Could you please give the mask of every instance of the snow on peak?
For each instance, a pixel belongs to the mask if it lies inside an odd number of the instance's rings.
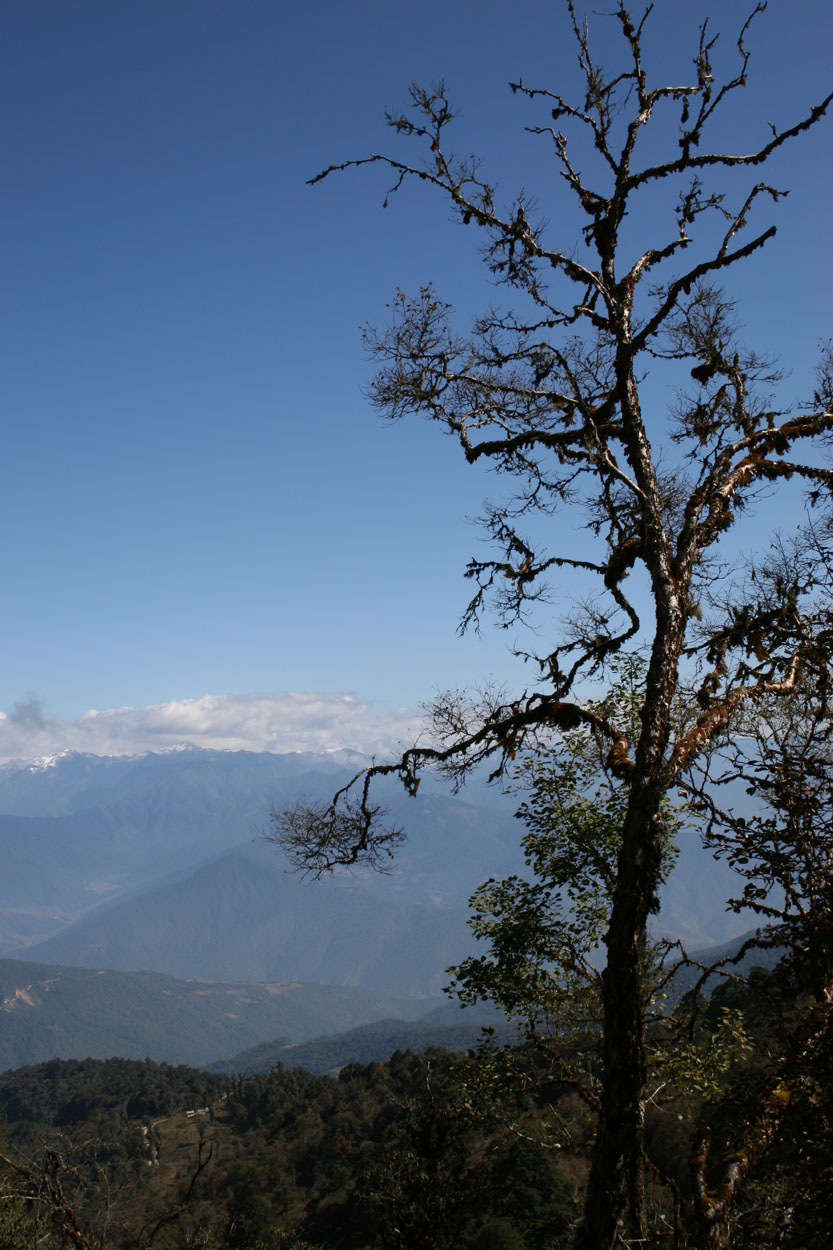
[[[70,749],[65,750],[54,754],[41,757],[31,761],[26,766],[27,770],[33,774],[45,772],[56,767],[59,761],[77,756],[79,753]]]

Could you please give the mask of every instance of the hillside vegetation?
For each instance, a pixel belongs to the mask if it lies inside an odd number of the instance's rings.
[[[151,1058],[172,1063],[209,1064],[269,1039],[280,1038],[285,1044],[334,1033],[387,1017],[415,1020],[427,1013],[437,1000],[398,999],[388,995],[350,987],[281,983],[229,983],[214,981],[184,981],[153,972],[125,973],[0,960],[0,1071],[53,1058]]]
[[[0,1112],[8,1124],[0,1169],[0,1245],[11,1250],[188,1250],[526,1250],[566,1250],[575,1235],[588,1168],[593,1113],[566,1074],[556,1077],[545,1050],[529,1045],[506,1048],[489,1044],[467,1055],[431,1048],[420,1056],[398,1050],[387,1063],[349,1064],[335,1077],[279,1067],[261,1075],[232,1077],[147,1061],[57,1060],[0,1075]],[[718,1083],[694,1065],[686,1082],[646,1110],[646,1148],[652,1171],[646,1196],[657,1247],[686,1246],[683,1219],[695,1197],[696,1162],[689,1156],[691,1125],[705,1121],[717,1139],[742,1144],[764,1110],[784,1021],[783,970],[752,972],[748,981],[724,981],[705,1008],[705,1027],[717,1030],[726,1011],[740,1012],[750,1044],[737,1047]],[[833,1187],[823,1164],[833,1137],[833,1051],[826,1035],[807,1056],[791,1055],[777,1109],[779,1132],[750,1154],[728,1232],[732,1250],[814,1250],[827,1244]],[[579,1066],[589,1057],[576,1049],[571,1057]]]
[[[540,1154],[534,1143],[507,1131],[499,1115],[475,1116],[465,1106],[466,1059],[435,1049],[422,1057],[397,1053],[389,1064],[352,1065],[336,1080],[295,1070],[233,1081],[188,1069],[122,1061],[53,1062],[0,1077],[0,1098],[12,1149],[0,1186],[34,1187],[48,1167],[61,1184],[61,1200],[39,1202],[21,1224],[19,1246],[30,1233],[44,1246],[95,1245],[111,1248],[211,1246],[217,1250],[307,1246],[351,1250],[388,1245],[401,1234],[408,1245],[465,1250],[488,1247],[562,1248],[575,1211],[574,1192],[583,1170],[581,1163]],[[533,1134],[543,1115],[533,1099],[511,1097],[527,1131]]]

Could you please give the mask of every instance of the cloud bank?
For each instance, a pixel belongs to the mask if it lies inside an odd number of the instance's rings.
[[[393,753],[399,744],[408,743],[419,726],[419,716],[408,709],[380,710],[349,692],[287,692],[270,694],[210,695],[135,708],[90,709],[77,719],[64,719],[47,713],[36,699],[19,703],[7,714],[0,712],[0,762],[31,760],[72,750],[100,755],[128,755],[169,748],[185,743],[212,749],[264,751],[279,753],[298,751],[328,752],[346,747],[380,757]]]

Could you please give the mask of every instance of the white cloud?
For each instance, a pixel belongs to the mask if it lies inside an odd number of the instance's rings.
[[[136,708],[90,709],[76,719],[63,719],[45,712],[35,700],[17,704],[8,715],[0,713],[0,761],[29,760],[73,750],[101,755],[137,754],[150,750],[160,750],[188,742],[204,748],[277,752],[306,751],[323,752],[346,748],[383,756],[394,752],[398,745],[410,742],[419,725],[419,716],[407,709],[381,710],[348,692],[289,692],[272,694],[210,695]]]

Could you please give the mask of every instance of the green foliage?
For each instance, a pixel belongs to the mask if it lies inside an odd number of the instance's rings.
[[[10,1148],[20,1161],[41,1217],[38,1229],[43,1250],[63,1247],[59,1224],[51,1220],[46,1189],[37,1190],[38,1178],[53,1175],[83,1235],[106,1250],[182,1250],[196,1244],[213,1250],[383,1250],[389,1247],[474,1250],[482,1245],[524,1245],[530,1250],[556,1250],[574,1218],[574,1202],[556,1156],[542,1159],[536,1147],[507,1132],[500,1116],[485,1117],[466,1106],[468,1087],[458,1076],[475,1061],[434,1049],[422,1056],[396,1052],[389,1064],[349,1065],[336,1081],[296,1069],[229,1081],[192,1070],[122,1061],[57,1062],[0,1077],[0,1098],[28,1117],[10,1124]],[[130,1086],[145,1098],[152,1090],[163,1115],[149,1121],[127,1117],[120,1096]],[[540,1112],[504,1086],[501,1101],[527,1124]],[[189,1117],[185,1112],[200,1095],[209,1098],[207,1115]],[[34,1091],[40,1077],[46,1094],[38,1101]],[[67,1111],[85,1106],[86,1119]],[[27,1230],[16,1217],[7,1226]]]
[[[0,1250],[37,1250],[37,1231],[28,1217],[22,1203],[13,1199],[7,1199],[0,1196]]]
[[[753,1051],[753,1045],[747,1032],[743,1012],[729,1007],[722,1007],[712,1028],[709,1021],[705,1026],[676,1037],[674,1046],[657,1047],[652,1054],[652,1077],[659,1086],[670,1085],[681,1095],[713,1095],[725,1089],[727,1073]]]
[[[598,964],[599,947],[609,922],[624,820],[629,796],[629,782],[596,724],[614,725],[619,740],[631,741],[637,733],[644,691],[645,662],[638,654],[617,657],[610,666],[615,681],[604,698],[587,704],[594,723],[565,731],[545,753],[527,758],[516,771],[516,782],[526,795],[516,814],[526,827],[522,840],[525,859],[535,877],[531,882],[516,876],[484,883],[472,896],[470,926],[477,937],[488,943],[488,954],[470,957],[453,970],[452,986],[465,1004],[488,999],[522,1022],[526,1036],[567,1043],[571,1051],[595,1050],[601,1018],[601,986]],[[676,851],[675,841],[688,816],[666,799],[661,807],[664,876],[672,867]]]
[[[436,1052],[414,1070],[418,1079],[398,1093],[400,1113],[392,1129],[386,1150],[366,1178],[376,1245],[380,1248],[395,1245],[411,1250],[478,1250],[483,1245],[523,1246],[533,1250],[562,1246],[575,1218],[575,1206],[555,1155],[542,1152],[536,1140],[541,1136],[540,1109],[494,1070],[485,1072],[479,1057],[455,1058]]]
[[[125,1121],[166,1116],[180,1106],[201,1106],[219,1097],[227,1087],[227,1080],[190,1067],[118,1059],[91,1060],[54,1060],[44,1064],[16,1069],[0,1077],[0,1107],[7,1121],[19,1127],[22,1122],[64,1128],[96,1118],[120,1117]]]

